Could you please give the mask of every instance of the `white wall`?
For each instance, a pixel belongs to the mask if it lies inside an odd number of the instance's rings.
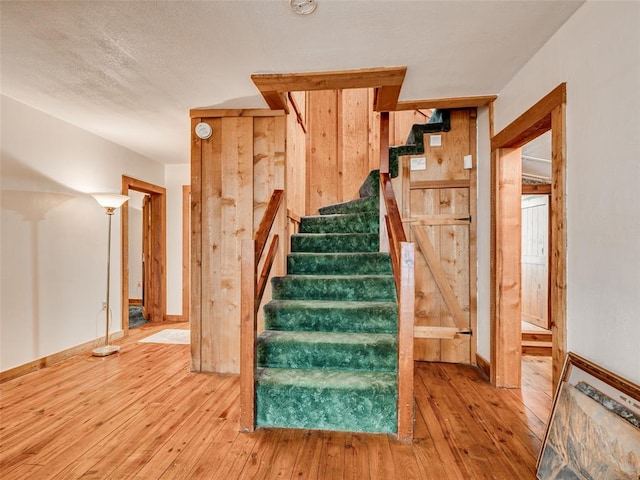
[[[478,147],[477,178],[477,257],[477,330],[476,334],[477,348],[477,354],[490,362],[490,225],[491,220],[490,199],[490,152],[489,117],[488,107],[478,109],[477,125],[478,135],[477,143]]]
[[[567,205],[568,219],[567,336],[568,349],[640,384],[640,188],[640,6],[640,2],[609,2],[587,1],[499,93],[495,106],[495,127],[498,132],[559,84],[567,81]],[[478,352],[489,352],[485,337]],[[482,153],[486,160],[488,153],[485,149]],[[488,160],[480,163],[488,167]]]
[[[101,305],[106,293],[106,260],[107,216],[88,192],[104,191],[119,192],[123,174],[161,185],[164,181],[163,165],[2,95],[1,156],[1,230],[0,261],[1,268],[0,345],[0,369],[5,370],[94,339],[104,335],[104,318],[101,313]],[[111,290],[111,306],[115,330],[119,330],[121,323],[120,304],[120,213],[113,216]]]
[[[182,315],[182,250],[183,246],[182,237],[182,185],[190,185],[190,164],[179,165],[165,165],[165,185],[167,189],[167,248],[168,252],[167,265],[167,315]]]

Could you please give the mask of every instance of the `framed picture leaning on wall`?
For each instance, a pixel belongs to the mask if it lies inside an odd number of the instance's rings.
[[[573,353],[569,353],[566,359],[560,383],[556,392],[547,430],[537,464],[537,478],[541,480],[588,479],[621,479],[640,480],[640,387]]]

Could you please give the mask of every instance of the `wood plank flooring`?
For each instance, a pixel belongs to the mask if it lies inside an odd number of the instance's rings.
[[[259,430],[251,434],[239,433],[239,380],[236,375],[198,374],[189,372],[189,346],[139,343],[140,339],[164,328],[188,328],[187,324],[149,324],[131,331],[118,355],[101,359],[84,354],[0,385],[0,479],[22,479],[276,479],[534,479],[536,461],[552,400],[550,358],[524,357],[522,390],[493,389],[476,367],[435,363],[416,363],[415,437],[413,443],[403,444],[386,435],[281,429]]]

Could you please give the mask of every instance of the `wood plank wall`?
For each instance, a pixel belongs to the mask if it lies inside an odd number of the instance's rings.
[[[286,119],[283,112],[262,110],[208,110],[200,117],[192,111],[192,125],[204,120],[213,128],[213,134],[209,139],[201,140],[192,133],[192,277],[191,315],[192,371],[239,373],[240,317],[240,239],[253,237],[273,189],[285,188],[285,165]],[[282,208],[272,230],[282,238],[271,274],[283,274],[286,249],[286,209]]]
[[[286,131],[286,207],[289,212],[298,217],[306,214],[306,143],[306,92],[290,92],[300,113],[301,125],[290,101],[289,108],[291,113],[287,116]],[[297,224],[290,220],[288,234],[297,233]]]
[[[328,90],[307,92],[306,96],[307,128],[308,132],[306,210],[307,215],[316,214],[319,207],[358,198],[359,188],[370,171],[379,168],[379,150],[380,140],[379,113],[373,111],[374,89],[348,89],[346,90]],[[427,119],[424,113],[416,111],[390,112],[390,145],[401,145],[405,143],[411,127],[415,123],[424,123]],[[393,180],[397,198],[400,202],[402,183],[401,179],[397,178]]]

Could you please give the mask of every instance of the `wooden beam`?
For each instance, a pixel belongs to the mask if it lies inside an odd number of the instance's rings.
[[[537,194],[541,195],[545,195],[551,194],[551,184],[538,184],[534,185],[526,184],[522,184],[522,194],[533,195]]]
[[[553,340],[552,353],[552,378],[554,390],[559,383],[561,371],[567,350],[566,335],[567,274],[566,249],[567,242],[565,193],[566,189],[566,138],[565,134],[566,122],[566,105],[560,104],[552,112],[552,189],[550,210],[551,238],[550,279],[551,277],[550,308]]]
[[[446,98],[427,99],[417,100],[407,100],[397,102],[396,111],[405,110],[435,109],[458,108],[469,108],[486,106],[497,99],[497,95],[484,95],[482,96],[452,97]]]
[[[457,327],[437,326],[414,326],[414,338],[431,339],[451,339],[460,338],[460,334],[467,335],[472,332],[468,329],[461,329]]]
[[[458,180],[436,180],[414,181],[410,183],[410,189],[438,189],[461,188],[470,188],[470,183],[469,179],[460,179]]]
[[[413,438],[414,422],[414,362],[413,358],[414,344],[413,339],[415,307],[415,248],[414,243],[402,242],[400,249],[400,283],[401,287],[399,305],[398,350],[398,440],[405,442],[411,442]]]
[[[296,73],[257,74],[251,75],[252,80],[271,109],[284,110],[288,113],[285,92],[296,91],[338,90],[356,88],[375,88],[377,93],[373,108],[377,111],[389,111],[395,109],[406,72],[407,67],[388,67],[335,71]]]
[[[494,264],[492,279],[492,301],[491,330],[492,334],[491,353],[491,381],[496,387],[519,388],[521,377],[521,303],[520,299],[521,265],[521,149],[503,149],[493,152],[493,199],[495,206],[495,218],[492,224],[492,260]]]
[[[553,90],[542,99],[497,134],[491,140],[491,151],[495,150],[499,148],[513,148],[520,147],[527,143],[541,134],[551,129],[551,112],[559,105],[566,103],[566,83],[562,83]]]
[[[283,92],[325,90],[352,88],[367,88],[391,85],[402,85],[407,70],[407,66],[395,67],[368,68],[348,70],[296,73],[252,74],[251,79],[261,92],[267,90]]]
[[[200,109],[190,109],[190,118],[197,118],[201,119],[206,118],[233,117],[266,117],[283,116],[287,113],[285,108],[275,109],[225,109],[204,108]]]
[[[387,111],[392,111],[396,110],[402,85],[387,85],[376,88],[376,92],[374,106],[374,110],[378,112]]]
[[[249,239],[244,239],[241,243],[241,288],[242,292],[241,299],[240,372],[240,431],[251,432],[255,430],[255,374],[256,368],[255,349],[256,327],[256,294],[256,269],[256,262],[256,241]]]
[[[469,225],[471,222],[471,216],[464,216],[461,214],[434,214],[430,215],[415,215],[402,219],[403,225],[408,223],[426,226],[441,225]]]

